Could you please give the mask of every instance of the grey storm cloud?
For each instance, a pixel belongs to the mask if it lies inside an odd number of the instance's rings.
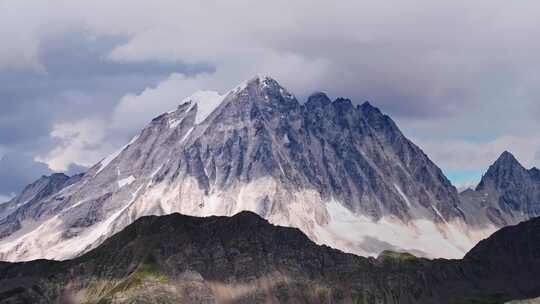
[[[110,116],[121,97],[127,92],[143,91],[145,87],[156,84],[173,72],[189,74],[210,70],[207,66],[165,62],[108,62],[102,58],[115,46],[123,40],[116,37],[89,39],[83,33],[70,32],[52,37],[41,43],[38,55],[41,63],[46,69],[45,73],[28,70],[0,70],[0,140],[0,151],[4,150],[4,156],[0,162],[0,194],[6,196],[19,191],[26,185],[42,175],[53,173],[45,163],[34,161],[35,156],[54,148],[58,143],[50,134],[55,123],[65,121],[71,121],[93,117],[103,117]],[[68,169],[68,173],[78,172],[83,169],[73,162]],[[89,144],[86,148],[97,149]]]
[[[93,115],[105,115],[110,114],[121,96],[127,92],[142,91],[145,87],[158,82],[173,72],[192,73],[208,69],[207,67],[170,63],[150,62],[146,63],[108,62],[102,59],[120,40],[116,38],[106,37],[102,39],[90,40],[80,33],[68,33],[50,38],[42,43],[38,54],[40,61],[46,68],[46,72],[38,73],[31,71],[22,71],[0,70],[0,100],[2,104],[0,115],[0,143],[12,145],[22,144],[29,145],[44,136],[48,137],[52,121],[77,119]]]
[[[412,138],[444,169],[483,169],[501,150],[511,150],[527,166],[539,163],[535,154],[540,145],[537,135],[540,130],[538,98],[540,94],[540,63],[536,58],[540,50],[540,5],[539,1],[469,0],[358,1],[280,0],[263,2],[243,0],[220,1],[204,0],[193,1],[53,0],[54,4],[31,0],[5,0],[0,3],[0,41],[10,41],[0,52],[0,151],[7,153],[23,152],[50,164],[65,165],[67,160],[87,165],[107,152],[122,145],[143,123],[197,89],[212,89],[222,92],[257,73],[270,74],[302,99],[313,91],[326,91],[331,97],[345,96],[358,103],[368,100],[392,116],[407,135]]]

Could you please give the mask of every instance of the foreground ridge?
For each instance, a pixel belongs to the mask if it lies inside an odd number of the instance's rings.
[[[211,217],[201,218],[175,214],[140,218],[93,250],[77,258],[61,262],[40,260],[23,263],[0,263],[0,303],[47,303],[54,302],[73,303],[312,303],[481,303],[502,303],[508,300],[540,296],[540,281],[536,280],[540,269],[540,219],[534,219],[515,226],[503,228],[471,250],[462,260],[430,260],[407,254],[386,251],[377,258],[364,258],[313,243],[299,229],[274,226],[252,212],[242,212],[231,217]]]

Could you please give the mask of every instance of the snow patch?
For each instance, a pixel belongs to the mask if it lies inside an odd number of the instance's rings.
[[[154,179],[152,178],[160,171],[163,166],[163,164],[162,164],[153,172],[152,173],[150,176],[150,179]]]
[[[169,122],[169,128],[172,129],[177,127],[182,121],[183,120],[178,119],[174,118],[176,119],[171,119]]]
[[[207,194],[199,188],[197,180],[190,177],[175,183],[159,182],[151,187],[152,182],[148,180],[148,186],[142,185],[106,215],[102,221],[85,230],[81,230],[79,235],[69,239],[62,238],[66,218],[70,218],[72,209],[87,201],[83,200],[64,210],[60,214],[41,223],[40,227],[32,228],[30,232],[3,243],[0,255],[5,260],[26,260],[38,258],[53,258],[57,259],[70,258],[97,245],[101,240],[129,224],[129,216],[137,217],[154,214],[158,215],[175,212],[197,216],[222,215],[232,215],[243,210],[251,210],[265,217],[273,224],[296,227],[300,229],[314,241],[348,252],[369,256],[377,256],[384,249],[406,250],[414,254],[432,257],[460,258],[479,241],[494,231],[495,227],[479,230],[470,229],[465,223],[457,221],[446,223],[434,223],[428,220],[415,220],[405,223],[392,216],[387,216],[378,221],[353,212],[336,200],[323,198],[316,190],[285,191],[277,179],[270,177],[260,178],[248,184],[241,183],[226,192],[215,191]],[[124,186],[136,179],[131,176],[121,181]],[[163,167],[161,163],[152,173],[150,179]],[[272,212],[283,207],[284,212]],[[282,205],[274,205],[280,202],[288,202]]]
[[[137,135],[133,137],[130,141],[124,148],[131,145],[132,144],[139,138],[139,135]]]
[[[119,156],[121,152],[136,141],[139,137],[139,135],[135,135],[130,141],[130,142],[118,150],[108,156],[99,163],[100,164],[100,168],[98,170],[95,175],[97,175],[111,163],[115,158]]]
[[[183,137],[180,142],[181,143],[182,143],[186,140],[193,130],[194,129],[193,127],[189,129]]]
[[[141,185],[131,196],[130,200],[122,207],[119,210],[108,215],[104,221],[97,223],[85,230],[81,230],[81,234],[66,240],[63,236],[66,216],[69,216],[69,210],[87,201],[82,201],[76,204],[56,215],[46,220],[32,230],[16,239],[4,242],[0,254],[4,260],[9,261],[31,260],[42,258],[60,260],[71,258],[97,244],[96,242],[101,238],[117,232],[110,227],[123,212],[132,205],[142,187]]]
[[[175,128],[181,123],[182,123],[185,118],[185,116],[183,116],[179,119],[178,117],[172,117],[168,122],[170,130]],[[181,113],[185,115],[186,113],[190,112],[196,103],[190,99],[189,100],[190,97],[187,98],[183,100],[184,103],[189,102],[190,104],[188,108],[184,111]],[[172,111],[174,112],[170,112],[167,114],[171,115],[175,114],[176,111]]]
[[[232,94],[237,93],[243,90],[247,87],[248,83],[248,81],[247,80],[242,82],[234,88],[232,89],[224,95],[226,96],[232,93]]]
[[[434,206],[432,206],[432,208],[435,212],[442,220],[442,221],[446,222],[445,218],[444,218],[438,209]]]
[[[116,151],[104,159],[99,163],[100,165],[100,167],[96,173],[96,175],[97,175],[111,163],[115,158],[119,156],[119,154],[123,151],[124,147],[123,148]]]
[[[213,91],[199,91],[181,101],[183,103],[191,101],[192,103],[197,104],[197,112],[195,122],[195,124],[199,124],[205,120],[222,102],[226,95],[221,95],[217,92]]]
[[[403,198],[407,205],[408,206],[410,207],[411,205],[411,203],[407,196],[405,194],[398,185],[394,183],[394,186],[397,191],[402,198]]]
[[[136,180],[131,174],[129,177],[119,180],[118,183],[119,188],[121,188],[132,183]]]
[[[378,221],[374,221],[367,217],[353,213],[337,201],[332,199],[326,205],[329,216],[328,225],[316,225],[315,232],[318,243],[326,244],[332,247],[357,254],[369,256],[377,256],[381,251],[386,249],[407,251],[417,255],[423,255],[429,257],[460,258],[479,241],[490,234],[495,229],[491,227],[484,230],[472,231],[457,221],[449,223],[438,224],[424,219],[414,220],[406,224],[390,216],[384,217]]]

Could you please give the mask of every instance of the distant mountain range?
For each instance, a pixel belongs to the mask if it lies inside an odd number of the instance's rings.
[[[430,260],[416,257],[410,254],[385,251],[376,258],[360,257],[313,243],[299,229],[274,226],[252,212],[242,212],[232,217],[215,217],[199,218],[176,214],[140,218],[93,250],[77,258],[60,262],[45,260],[20,263],[0,263],[0,303],[383,303],[387,304],[428,303],[505,303],[511,300],[532,298],[540,296],[540,219],[535,219],[502,229],[477,245],[460,260]]]
[[[475,190],[470,189],[462,192],[460,196],[465,206],[472,207],[468,210],[471,214],[470,219],[479,222],[492,222],[498,227],[514,224],[530,218],[540,216],[540,170],[534,167],[530,169],[525,169],[515,158],[511,153],[505,151],[489,168],[482,178]],[[479,208],[481,212],[476,212],[475,208]]]
[[[25,189],[21,195],[0,206],[0,261],[22,261],[40,258],[57,259],[73,258],[94,248],[142,216],[169,214],[175,212],[196,216],[222,215],[228,217],[244,210],[253,211],[274,224],[297,227],[315,242],[356,254],[376,256],[385,250],[407,251],[419,256],[460,258],[479,241],[498,229],[540,215],[540,170],[523,168],[507,151],[491,166],[476,189],[459,194],[442,172],[422,151],[402,134],[392,119],[367,102],[357,106],[343,97],[332,101],[323,93],[313,94],[302,104],[273,78],[258,76],[241,84],[223,95],[213,92],[198,92],[182,101],[178,108],[155,118],[126,146],[89,169],[85,174],[72,177],[58,174],[42,178]]]

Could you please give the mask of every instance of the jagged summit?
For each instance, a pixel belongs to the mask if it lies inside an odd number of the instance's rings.
[[[369,101],[366,101],[362,103],[362,104],[358,106],[360,110],[364,113],[371,113],[375,114],[382,115],[382,113],[378,107],[372,105]]]
[[[250,79],[244,81],[230,90],[222,94],[215,91],[198,91],[182,100],[177,108],[168,112],[169,118],[173,121],[172,125],[177,126],[179,121],[178,117],[193,110],[195,114],[195,119],[194,123],[197,125],[203,122],[218,108],[224,103],[243,95],[250,96],[246,101],[255,102],[261,98],[266,101],[276,102],[280,100],[278,97],[285,100],[296,100],[292,94],[291,94],[274,79],[270,76],[258,75]],[[162,118],[163,115],[157,118]]]
[[[540,173],[537,168],[527,169],[522,166],[516,158],[508,151],[504,151],[500,156],[488,169],[481,179],[475,190],[461,193],[461,199],[466,207],[472,208],[469,212],[475,214],[475,220],[494,223],[498,227],[519,223],[521,221],[540,215]]]
[[[333,106],[339,110],[340,111],[349,111],[353,109],[354,108],[352,103],[350,99],[346,98],[338,97],[332,102]]]
[[[268,93],[277,91],[282,94],[291,95],[278,81],[270,76],[266,75],[257,75],[242,82],[238,85],[223,95],[237,94],[243,91],[251,91],[256,90],[265,91]]]
[[[513,154],[507,150],[504,150],[499,157],[499,159],[514,159],[515,161],[515,158]]]
[[[520,183],[529,178],[529,173],[510,152],[504,151],[499,157],[488,169],[482,178],[476,189],[477,190],[483,190],[489,187],[494,187],[496,188],[505,187],[512,181]]]
[[[365,101],[359,106],[364,107],[373,107],[369,101]]]
[[[267,75],[257,75],[243,82],[223,94],[213,91],[199,91],[183,99],[177,109],[168,113],[172,122],[171,126],[176,127],[184,114],[193,111],[195,115],[195,125],[199,125],[207,119],[213,112],[217,112],[221,108],[227,112],[236,107],[238,111],[253,109],[253,104],[257,105],[255,111],[268,113],[276,110],[280,112],[289,111],[297,111],[302,107],[309,111],[317,111],[330,105],[340,114],[347,114],[358,111],[374,124],[385,124],[390,127],[397,128],[390,118],[382,113],[379,109],[366,101],[355,108],[352,101],[347,98],[339,97],[332,101],[324,92],[315,92],[308,97],[306,102],[302,105],[297,101],[296,97],[292,94],[275,79]],[[330,114],[320,112],[325,115]]]
[[[305,104],[306,108],[310,109],[311,110],[318,108],[323,108],[327,106],[332,102],[325,92],[315,92],[309,96],[306,103]]]
[[[515,156],[508,151],[504,150],[501,154],[498,159],[494,162],[493,166],[496,167],[519,167],[523,168],[521,164],[519,162],[515,157]]]

